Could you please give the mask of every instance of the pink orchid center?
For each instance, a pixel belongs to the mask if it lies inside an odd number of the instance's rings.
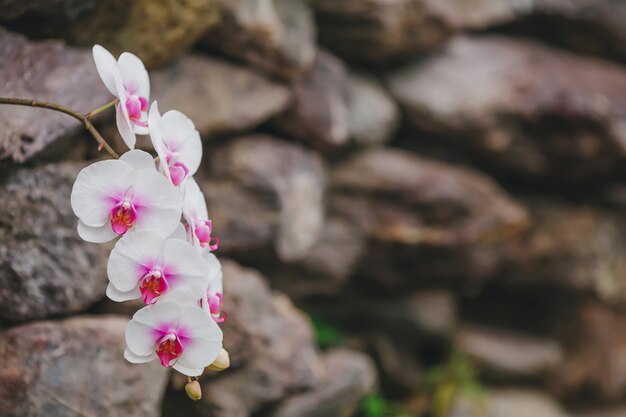
[[[212,252],[218,249],[219,240],[211,236],[212,230],[212,220],[195,220],[194,224],[195,234],[198,239],[202,248],[208,247]]]
[[[174,365],[177,359],[177,358],[181,356],[184,350],[182,344],[176,334],[172,333],[168,333],[160,339],[157,343],[156,349],[156,353],[163,367],[170,367]]]
[[[181,162],[176,162],[168,167],[171,179],[173,184],[177,186],[188,176],[189,171],[185,164]]]
[[[147,127],[147,123],[142,121],[142,112],[146,112],[148,108],[148,100],[144,97],[133,94],[127,94],[127,98],[125,104],[130,120],[134,123],[143,127]]]
[[[158,270],[152,270],[143,276],[140,281],[139,287],[143,300],[145,304],[152,304],[169,289],[169,285],[162,273]]]
[[[115,206],[113,208],[110,213],[110,219],[113,231],[119,235],[125,234],[135,223],[137,219],[137,211],[131,202],[125,200],[120,202]]]
[[[222,304],[223,300],[223,297],[221,293],[217,292],[215,293],[211,293],[207,294],[207,299],[210,311],[213,318],[216,322],[221,323],[225,321],[227,317],[226,312],[221,311]]]

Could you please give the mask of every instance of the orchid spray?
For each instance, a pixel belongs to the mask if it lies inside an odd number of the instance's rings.
[[[200,165],[202,154],[201,138],[192,121],[179,111],[171,110],[161,115],[156,101],[149,106],[150,92],[149,75],[142,61],[135,55],[125,52],[117,59],[103,47],[96,45],[92,51],[98,74],[114,99],[96,110],[85,114],[51,103],[19,98],[0,98],[0,103],[45,108],[62,112],[78,119],[97,141],[99,150],[103,149],[113,158],[96,162],[81,170],[73,186],[71,197],[71,206],[78,219],[77,232],[86,242],[101,243],[117,240],[108,261],[107,274],[109,281],[106,294],[113,301],[142,300],[145,306],[137,311],[127,325],[125,358],[134,364],[158,360],[162,366],[172,368],[188,377],[187,394],[196,401],[202,396],[197,379],[205,370],[218,371],[229,367],[228,353],[222,347],[223,334],[219,326],[226,318],[226,312],[222,311],[223,281],[221,265],[214,253],[218,246],[218,239],[212,236],[212,227],[203,193],[193,177]],[[128,151],[119,156],[90,122],[94,115],[114,107],[116,112],[116,125]],[[149,135],[157,158],[144,151],[135,149],[136,135]]]

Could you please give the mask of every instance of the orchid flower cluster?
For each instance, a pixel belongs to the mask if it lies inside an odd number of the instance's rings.
[[[212,236],[212,224],[209,218],[204,196],[193,177],[200,165],[202,154],[201,138],[192,121],[180,112],[172,110],[161,115],[156,101],[148,108],[150,93],[149,75],[140,59],[131,53],[123,53],[117,61],[104,47],[95,45],[93,54],[98,73],[106,87],[115,97],[116,122],[120,135],[129,149],[120,158],[98,161],[86,167],[78,174],[71,193],[71,206],[79,220],[77,229],[81,238],[88,242],[103,243],[118,239],[109,257],[107,271],[109,283],[105,294],[112,300],[118,302],[141,299],[145,306],[137,311],[127,325],[125,358],[132,363],[143,363],[158,359],[163,366],[173,368],[189,377],[199,376],[226,353],[222,348],[223,335],[219,325],[226,317],[222,310],[222,268],[214,253],[218,246],[218,240]],[[149,135],[158,158],[135,148],[136,135]]]

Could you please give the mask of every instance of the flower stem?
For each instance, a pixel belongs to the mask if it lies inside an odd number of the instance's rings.
[[[116,98],[110,102],[84,115],[87,119],[91,119],[94,116],[111,107],[112,107],[118,103],[118,99]]]
[[[119,156],[100,134],[95,128],[87,116],[76,111],[54,103],[39,101],[30,99],[8,98],[0,97],[0,104],[26,106],[49,109],[64,113],[80,121],[84,127],[88,130],[98,143],[98,150],[104,149],[111,157],[118,159]],[[106,106],[112,105],[109,102]]]

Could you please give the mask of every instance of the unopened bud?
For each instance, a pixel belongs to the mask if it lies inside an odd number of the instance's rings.
[[[222,348],[217,358],[212,364],[207,367],[208,370],[213,371],[222,371],[226,369],[230,366],[230,361],[228,352],[224,349]]]
[[[196,380],[190,380],[185,386],[185,390],[188,396],[191,400],[196,401],[200,400],[202,397],[202,392],[201,387],[198,381]]]

